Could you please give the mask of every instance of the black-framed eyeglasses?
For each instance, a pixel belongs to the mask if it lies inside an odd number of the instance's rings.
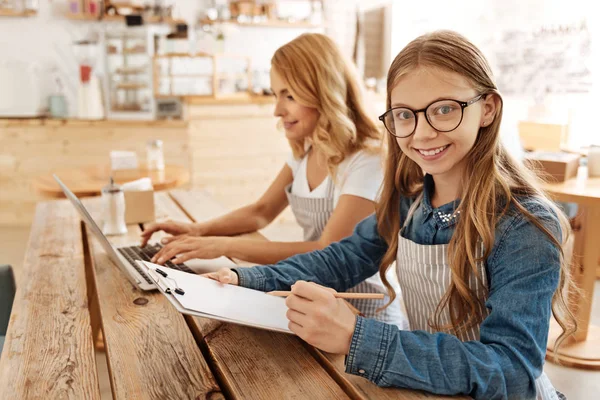
[[[486,95],[481,94],[465,102],[452,99],[447,99],[437,100],[421,110],[415,110],[405,107],[395,107],[387,111],[378,118],[383,122],[389,133],[395,137],[404,138],[411,136],[415,132],[418,121],[418,114],[423,112],[427,121],[436,131],[443,132],[449,132],[455,130],[461,123],[463,119],[464,109],[470,105],[475,103]]]

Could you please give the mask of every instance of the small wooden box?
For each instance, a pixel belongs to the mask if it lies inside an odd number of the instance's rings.
[[[125,203],[125,220],[126,224],[134,224],[154,221],[155,219],[154,191],[150,190],[144,191],[128,191],[124,191]]]
[[[543,179],[553,182],[563,182],[576,176],[578,171],[580,155],[561,152],[551,152],[535,151],[537,152],[526,153],[524,162],[531,168],[541,172],[541,175]]]

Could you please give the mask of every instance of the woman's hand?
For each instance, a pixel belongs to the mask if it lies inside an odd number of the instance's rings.
[[[142,240],[141,247],[146,246],[153,233],[159,231],[163,231],[169,234],[174,236],[185,235],[199,235],[199,233],[196,224],[190,223],[186,223],[169,220],[169,221],[157,223],[151,223],[146,226],[144,230],[141,234]]]
[[[174,264],[179,264],[193,258],[208,259],[213,259],[225,255],[226,244],[229,238],[225,237],[200,237],[184,235],[162,238],[161,243],[166,244],[159,252],[155,254],[151,261],[161,265],[170,259]]]
[[[335,290],[321,286],[317,284],[298,280],[291,288],[292,294],[286,298],[286,304],[289,309],[286,315],[290,322],[288,327],[306,342],[322,350],[336,354],[348,354],[356,322],[356,316],[349,308],[343,299],[335,297]]]
[[[203,276],[212,279],[224,284],[239,285],[238,276],[234,271],[228,268],[223,268],[218,271],[201,275]]]

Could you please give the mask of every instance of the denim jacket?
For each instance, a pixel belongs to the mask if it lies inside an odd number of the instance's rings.
[[[534,398],[536,393],[534,380],[542,374],[548,336],[552,297],[558,285],[560,265],[560,251],[544,233],[512,207],[496,226],[494,246],[486,260],[489,295],[485,303],[491,314],[480,324],[480,341],[462,342],[452,334],[417,331],[401,331],[397,327],[358,316],[346,364],[346,372],[364,377],[378,385],[417,389],[444,395],[465,394],[478,399],[507,398]],[[380,261],[387,249],[386,243],[378,234],[375,216],[371,215],[358,224],[351,236],[322,250],[294,256],[275,265],[236,269],[240,285],[262,291],[287,290],[298,280],[310,281],[344,292],[378,271]],[[434,186],[431,177],[426,175],[423,201],[402,233],[404,237],[420,244],[448,244],[453,233],[456,221],[439,219],[438,212],[452,213],[459,201],[452,202],[435,209],[431,205],[429,194]],[[561,234],[558,219],[548,207],[529,199],[521,199],[521,203],[561,241]],[[402,221],[414,199],[403,198],[399,204]]]

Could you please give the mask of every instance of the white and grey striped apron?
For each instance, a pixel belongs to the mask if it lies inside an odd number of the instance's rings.
[[[333,180],[328,175],[326,198],[311,198],[299,196],[292,193],[292,184],[288,185],[285,190],[289,203],[299,225],[303,228],[305,241],[315,241],[319,239],[334,209],[334,187]],[[376,293],[383,293],[386,297],[382,300],[375,300],[353,299],[348,301],[366,317],[373,318],[387,323],[396,325],[401,329],[408,329],[407,320],[400,304],[400,292],[396,300],[390,306],[378,313],[376,312],[377,308],[384,306],[390,300],[386,289],[377,273],[349,290],[347,292]],[[394,282],[391,277],[389,282]]]
[[[399,239],[396,264],[398,278],[403,295],[411,330],[422,330],[431,333],[437,332],[429,324],[434,318],[437,306],[451,283],[451,270],[447,259],[448,245],[421,245],[405,238],[399,232]],[[480,280],[472,273],[469,279],[469,287],[481,298],[485,298],[487,294],[487,275],[484,262],[478,262],[478,271]],[[558,400],[557,392],[544,372],[536,380],[537,400]],[[475,326],[468,331],[458,336],[461,341],[474,341],[479,340],[479,326]],[[421,201],[421,196],[411,206],[401,232],[407,225]],[[439,321],[441,325],[450,324],[450,314],[446,308],[442,313]],[[481,303],[480,308],[484,319],[489,315],[490,311]],[[476,252],[479,259],[484,253],[483,244]]]

